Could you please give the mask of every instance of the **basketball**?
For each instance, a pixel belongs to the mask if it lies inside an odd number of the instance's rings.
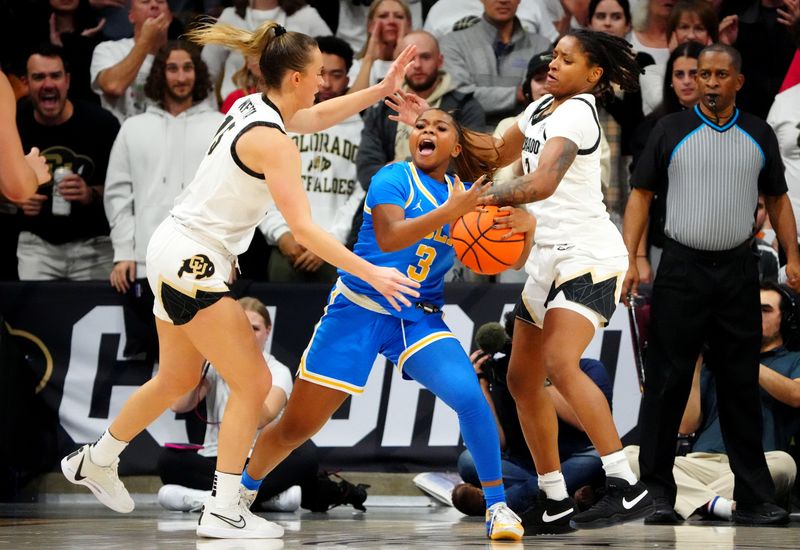
[[[485,275],[494,275],[506,270],[517,262],[524,249],[526,236],[522,233],[516,234],[504,240],[502,236],[508,233],[509,229],[493,229],[493,221],[499,211],[497,206],[484,206],[485,212],[471,212],[458,219],[451,230],[451,238],[456,255],[461,262],[473,272]]]

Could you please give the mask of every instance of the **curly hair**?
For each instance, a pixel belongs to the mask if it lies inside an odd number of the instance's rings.
[[[581,29],[568,31],[565,36],[570,36],[576,39],[579,43],[590,64],[603,68],[603,73],[592,92],[602,100],[609,100],[614,94],[613,85],[617,84],[624,91],[636,91],[639,87],[639,76],[643,71],[637,62],[631,44],[621,38],[602,32]]]
[[[212,87],[211,79],[206,64],[201,58],[200,50],[190,42],[182,41],[170,41],[159,49],[155,56],[150,72],[146,80],[144,88],[145,95],[150,99],[159,104],[163,103],[167,88],[166,79],[166,63],[171,51],[180,50],[188,52],[195,67],[195,81],[192,93],[193,105],[203,101],[208,97]]]

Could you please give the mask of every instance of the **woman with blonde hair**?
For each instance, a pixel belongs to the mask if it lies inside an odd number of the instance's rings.
[[[119,512],[131,512],[135,505],[116,472],[120,454],[130,441],[198,382],[204,360],[211,362],[227,383],[231,392],[219,434],[219,448],[213,488],[199,521],[197,535],[219,538],[271,538],[283,536],[283,528],[252,514],[240,501],[240,476],[255,433],[260,408],[271,386],[271,377],[242,306],[230,297],[228,285],[233,278],[237,255],[245,252],[260,221],[273,204],[280,210],[298,242],[328,262],[370,284],[394,309],[412,304],[406,296],[418,297],[417,284],[394,269],[376,266],[355,255],[311,220],[309,204],[302,187],[300,153],[286,132],[312,133],[336,124],[398,90],[416,50],[411,46],[400,54],[382,82],[359,93],[313,105],[321,80],[322,56],[314,38],[287,30],[275,22],[266,22],[253,33],[223,24],[203,24],[187,35],[193,42],[226,46],[247,55],[259,55],[264,82],[263,92],[244,97],[235,103],[219,129],[193,181],[176,200],[173,209],[152,236],[147,253],[147,276],[156,299],[154,307],[160,347],[159,372],[128,399],[117,417],[96,443],[84,446],[62,460],[62,470],[70,482],[88,486],[101,502]]]
[[[403,0],[374,0],[370,6],[367,15],[367,39],[362,49],[357,54],[348,75],[351,83],[348,93],[353,93],[364,89],[382,79],[399,52],[398,46],[403,37],[411,31],[412,21],[412,15],[408,4]]]

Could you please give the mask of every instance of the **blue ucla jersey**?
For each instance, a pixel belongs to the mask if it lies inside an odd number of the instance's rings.
[[[412,307],[403,307],[402,311],[397,312],[382,295],[366,282],[339,269],[341,282],[346,288],[375,302],[392,315],[413,321],[425,314],[421,309],[416,307],[416,302],[429,303],[441,307],[443,303],[444,276],[453,264],[454,258],[449,225],[439,228],[411,246],[395,252],[382,252],[377,243],[373,226],[372,209],[381,204],[393,204],[404,208],[406,219],[420,217],[434,210],[446,201],[454,184],[450,176],[445,175],[446,183],[440,182],[419,171],[411,161],[386,165],[372,179],[365,201],[363,222],[354,249],[354,253],[377,266],[393,267],[421,285],[419,289],[420,297],[412,301]]]

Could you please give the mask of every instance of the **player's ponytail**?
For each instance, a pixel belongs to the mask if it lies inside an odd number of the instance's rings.
[[[614,93],[613,84],[617,85],[624,91],[636,91],[639,87],[639,75],[643,72],[636,61],[631,45],[626,40],[603,32],[586,30],[571,30],[565,35],[574,37],[580,44],[589,62],[602,68],[604,72],[592,92],[602,99],[607,99]]]
[[[245,58],[249,56],[257,56],[265,85],[267,89],[279,89],[286,72],[295,71],[302,72],[311,60],[312,51],[317,45],[314,38],[298,32],[288,31],[276,21],[265,21],[253,32],[218,22],[203,22],[186,34],[187,39],[202,45],[213,44],[241,52]]]

